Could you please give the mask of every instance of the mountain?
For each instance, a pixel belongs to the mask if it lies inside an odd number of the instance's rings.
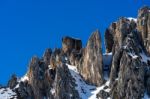
[[[102,53],[102,43],[100,34],[99,30],[94,31],[91,35],[85,47],[82,46],[82,40],[75,38],[66,36],[62,38],[62,48],[59,49],[57,48],[53,50],[47,48],[42,57],[40,58],[36,56],[32,57],[29,66],[27,73],[22,78],[18,78],[16,75],[12,75],[11,79],[9,81],[7,86],[0,86],[0,99],[97,99],[95,98],[102,99],[150,99],[150,7],[145,6],[139,9],[137,18],[131,18],[123,17],[119,18],[116,22],[111,23],[109,27],[105,30],[105,43],[106,53]]]

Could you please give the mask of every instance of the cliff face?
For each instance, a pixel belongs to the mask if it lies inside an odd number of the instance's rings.
[[[101,37],[99,32],[98,30],[94,32],[93,32],[88,41],[86,48],[84,50],[84,54],[82,58],[83,58],[83,62],[82,63],[79,67],[80,68],[78,68],[80,72],[83,77],[89,84],[98,85],[102,85],[104,81],[103,74],[103,69],[102,56]]]
[[[97,99],[95,98],[106,99],[110,98],[113,99],[149,99],[150,93],[150,46],[150,7],[144,7],[139,10],[137,19],[121,17],[117,21],[112,23],[105,31],[105,39],[106,53],[102,54],[102,44],[101,39],[100,32],[97,30],[91,34],[87,43],[86,48],[82,47],[82,40],[69,37],[64,37],[62,40],[62,49],[57,49],[57,48],[52,51],[51,49],[46,49],[42,58],[39,58],[35,56],[32,58],[29,64],[29,68],[25,76],[20,79],[14,75],[12,77],[9,81],[7,87],[0,86],[0,98],[5,99],[42,99]],[[7,98],[5,97],[7,94]]]
[[[137,24],[138,27],[137,27],[139,31],[141,36],[142,36],[142,42],[145,48],[150,55],[150,46],[149,48],[150,44],[150,8],[148,7],[141,7],[143,8],[139,9],[138,13]]]

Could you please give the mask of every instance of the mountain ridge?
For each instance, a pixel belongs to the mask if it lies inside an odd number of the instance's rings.
[[[31,59],[28,70],[24,77],[20,79],[13,74],[6,87],[0,86],[0,98],[5,99],[88,99],[86,98],[93,99],[144,99],[148,99],[150,95],[150,32],[150,7],[146,6],[139,9],[137,19],[131,18],[121,17],[118,21],[114,22],[106,29],[105,34],[105,39],[106,53],[102,54],[102,45],[101,36],[99,30],[94,31],[89,38],[86,47],[82,47],[82,40],[67,36],[62,39],[62,48],[59,49],[57,48],[52,51],[51,49],[47,49],[44,53],[42,59],[35,56]]]

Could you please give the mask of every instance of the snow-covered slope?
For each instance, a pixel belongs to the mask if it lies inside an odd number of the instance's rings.
[[[18,99],[16,97],[16,93],[14,92],[9,88],[0,88],[0,99]]]
[[[104,90],[104,87],[107,86],[108,86],[109,82],[108,80],[104,85],[103,85],[99,87],[89,85],[85,83],[85,82],[81,77],[78,71],[77,70],[76,66],[69,65],[67,64],[68,67],[72,76],[75,80],[77,85],[76,87],[76,91],[77,89],[79,93],[81,98],[84,99],[96,99],[96,93],[97,95],[100,90]],[[105,91],[109,92],[111,90],[109,89],[105,89]]]
[[[15,91],[14,90],[19,87],[19,83],[22,81],[23,82],[27,80],[28,80],[28,79],[27,75],[23,76],[22,78],[18,79],[18,83],[14,89],[12,89],[4,87],[0,88],[0,99],[17,99],[17,95]]]

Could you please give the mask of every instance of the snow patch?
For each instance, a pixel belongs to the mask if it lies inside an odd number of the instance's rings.
[[[47,68],[52,69],[52,66],[50,65],[47,66],[49,67]]]
[[[137,59],[139,57],[136,55],[131,53],[127,53],[134,59]]]
[[[19,87],[19,83],[22,82],[30,80],[29,79],[26,73],[23,77],[18,80],[18,84],[16,85],[14,89],[20,88]]]
[[[53,94],[55,94],[55,89],[51,89],[50,92]]]
[[[96,95],[102,90],[107,91],[105,92],[109,92],[111,90],[109,88],[104,90],[104,87],[109,85],[110,82],[108,81],[107,80],[106,84],[105,84],[101,86],[96,88],[96,90],[90,92],[93,94],[87,99],[96,99]]]
[[[142,99],[150,99],[150,98],[147,94],[147,92],[144,93],[144,98]]]
[[[25,76],[20,79],[20,81],[25,82],[23,81],[28,81],[29,79],[27,75],[27,73]]]
[[[137,22],[137,19],[132,17],[128,17],[127,20],[128,18],[131,22],[132,20],[136,22]]]
[[[142,57],[142,61],[146,63],[147,63],[148,60],[150,60],[150,56],[149,58],[143,51],[140,55]]]

